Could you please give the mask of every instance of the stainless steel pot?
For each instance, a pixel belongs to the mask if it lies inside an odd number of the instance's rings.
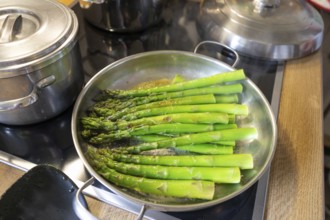
[[[162,13],[165,6],[165,0],[80,0],[80,4],[84,16],[89,22],[98,27],[108,31],[117,32],[131,32],[140,31],[149,27],[157,23],[161,20]]]
[[[0,3],[0,83],[1,90],[0,99],[0,123],[15,125],[31,124],[46,120],[60,113],[70,106],[74,101],[83,87],[84,78],[81,67],[79,47],[77,41],[78,25],[78,21],[72,10],[61,4],[56,1],[48,0],[37,2],[33,0],[5,0]]]
[[[85,153],[88,145],[82,138],[81,133],[80,119],[84,116],[89,106],[93,104],[93,98],[102,89],[128,89],[141,82],[158,79],[166,77],[170,78],[179,73],[185,78],[190,79],[208,76],[218,73],[234,70],[231,66],[212,58],[206,56],[188,52],[174,51],[155,51],[137,54],[122,59],[104,68],[90,80],[80,94],[75,104],[72,117],[72,131],[74,143],[77,152],[89,172],[93,177],[86,185],[91,184],[94,178],[109,189],[125,198],[149,208],[164,211],[188,211],[201,209],[215,205],[230,199],[238,195],[253,185],[261,176],[270,164],[275,150],[277,135],[276,122],[268,102],[262,93],[253,82],[249,79],[242,81],[244,88],[244,93],[242,97],[242,103],[247,104],[250,110],[250,114],[247,118],[239,120],[239,126],[253,126],[257,128],[259,135],[257,139],[249,143],[237,146],[236,152],[245,153],[253,153],[255,169],[242,171],[243,178],[240,184],[216,186],[216,192],[213,200],[209,201],[200,201],[176,199],[155,198],[128,191],[109,182],[102,177],[94,170],[85,157]],[[87,219],[96,219],[89,215],[85,212],[79,212]],[[75,200],[76,203],[75,208],[79,211],[79,200]]]
[[[305,1],[297,0],[288,0],[284,1],[276,0],[227,0],[223,1],[211,0],[204,0],[201,6],[201,10],[197,17],[196,27],[204,40],[210,40],[219,42],[232,48],[240,54],[267,60],[276,60],[280,61],[298,58],[308,55],[318,50],[322,46],[324,27],[324,23],[319,12]]]

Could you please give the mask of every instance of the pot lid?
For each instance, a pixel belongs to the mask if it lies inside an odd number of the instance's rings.
[[[209,40],[215,40],[230,47],[240,53],[251,56],[274,60],[283,60],[301,57],[307,55],[319,49],[322,44],[324,25],[321,15],[310,5],[304,1],[298,0],[288,0],[284,1],[276,0],[205,0],[200,14],[197,20],[198,29],[202,32],[203,37]]]
[[[25,63],[42,57],[50,53],[58,48],[72,36],[74,20],[70,10],[65,6],[56,1],[48,0],[39,1],[31,0],[1,0],[0,5],[0,67],[5,68],[9,66]]]

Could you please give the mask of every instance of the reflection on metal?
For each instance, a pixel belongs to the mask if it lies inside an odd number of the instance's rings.
[[[280,3],[280,0],[253,0],[253,3],[255,7],[253,11],[257,13],[261,13],[265,10],[273,9],[279,7]]]
[[[221,51],[225,50],[227,50],[231,53],[235,55],[235,57],[234,62],[230,65],[234,68],[236,68],[240,60],[239,55],[236,51],[229,47],[225,45],[218,42],[212,41],[202,41],[195,47],[194,52],[194,53],[198,53],[199,47],[200,47],[205,44],[210,44],[212,46],[216,46],[220,47],[219,53],[224,53]]]
[[[104,3],[104,0],[80,0],[80,1],[88,3],[100,4]]]
[[[22,15],[18,14],[13,14],[6,16],[6,17],[2,23],[2,25],[0,28],[0,43],[6,43],[11,42],[15,40],[17,34],[19,34],[22,28]]]

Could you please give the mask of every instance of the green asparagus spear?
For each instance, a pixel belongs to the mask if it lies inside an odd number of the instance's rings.
[[[121,187],[123,187],[139,192],[153,195],[162,196],[174,197],[187,198],[208,200],[212,200],[214,195],[215,190],[215,186],[214,182],[210,181],[194,180],[165,180],[145,178],[141,177],[137,177],[120,173],[114,170],[107,167],[106,165],[100,164],[94,161],[91,164],[99,174],[109,181]]]
[[[222,145],[229,146],[235,146],[236,145],[236,141],[228,140],[224,140],[220,141],[216,141],[212,143]]]
[[[166,139],[170,137],[177,137],[181,135],[169,134],[153,134],[149,135],[136,135],[132,138],[141,142],[153,142]],[[232,124],[213,124],[214,128],[214,130],[222,130],[238,128],[236,124],[230,123]],[[217,141],[219,142],[218,144],[233,146],[235,145],[235,142],[229,141]]]
[[[221,83],[230,82],[245,79],[245,75],[243,70],[242,69],[218,74],[207,77],[201,78],[196,79],[179,83],[162,86],[145,89],[133,90],[118,90],[108,91],[111,92],[110,96],[117,97],[121,97],[130,96],[128,97],[144,96],[150,94],[160,93],[167,92],[172,92],[186,90],[195,88],[206,87]]]
[[[167,135],[169,134],[161,135],[157,134],[154,134],[150,135],[138,135],[133,137],[133,139],[142,142],[154,142],[167,139],[170,137],[177,137],[177,135]],[[221,140],[223,141],[217,141],[212,143],[215,144],[227,146],[235,146],[236,144],[236,142],[235,141]],[[86,137],[91,137],[91,135],[90,135]],[[228,129],[230,129],[229,127]],[[220,130],[219,128],[218,130]],[[95,134],[94,136],[96,136]]]
[[[176,148],[190,152],[202,154],[232,154],[234,150],[234,146],[236,145],[236,141],[216,141],[218,142],[207,144],[203,144],[183,145],[175,147]],[[155,142],[166,139],[173,136],[164,135],[141,135],[137,136],[134,136],[133,139],[142,142]]]
[[[178,74],[176,74],[171,81],[171,84],[173,84],[186,81],[186,80],[182,75]]]
[[[151,135],[138,135],[133,137],[133,139],[138,141],[141,142],[154,142],[167,139],[170,137],[176,137],[179,135],[166,135],[168,134],[161,135],[157,134],[153,134]]]
[[[124,130],[138,126],[145,125],[153,125],[169,123],[192,123],[190,124],[199,123],[217,123],[228,124],[229,119],[227,114],[219,113],[178,113],[176,114],[172,114],[157,116],[141,118],[136,120],[128,121],[122,121],[114,122],[107,120],[104,118],[83,117],[81,120],[82,126],[83,124],[84,129],[100,130],[109,131],[120,130]]]
[[[172,124],[167,124],[147,125],[139,127],[135,127],[130,129],[124,130],[119,130],[114,132],[104,133],[100,134],[102,139],[106,139],[111,142],[111,140],[118,140],[124,138],[134,137],[135,135],[156,134],[180,134],[193,133],[200,132],[213,131],[215,127],[211,124],[190,124],[174,123]],[[95,137],[98,138],[98,136]]]
[[[185,113],[208,112],[215,112],[232,114],[237,115],[248,115],[248,108],[246,105],[240,104],[204,104],[202,105],[186,105],[170,106],[147,109],[146,109],[138,111],[124,115],[121,119],[126,120],[132,120],[140,118],[161,115],[179,113]]]
[[[253,169],[253,158],[251,154],[239,154],[217,155],[151,155],[153,156],[147,155],[143,155],[121,154],[111,152],[112,160],[128,163],[132,163],[148,165],[178,166],[209,167],[238,167],[243,170],[246,169]]]
[[[194,134],[190,134],[177,137],[169,138],[155,142],[143,143],[133,146],[117,148],[116,151],[124,153],[130,153],[137,154],[143,151],[173,147],[176,147],[182,145],[199,144],[206,143],[210,143],[222,140],[235,140],[233,141],[242,140],[253,139],[257,137],[257,129],[250,127],[245,128],[241,128],[224,130],[207,132],[203,132]],[[98,140],[102,142],[102,139]]]
[[[216,101],[216,103],[238,103],[239,99],[237,94],[232,94],[230,95],[215,95]]]
[[[111,95],[111,90],[103,90],[101,96],[103,97],[101,100],[105,101],[99,101],[93,106],[101,108],[122,109],[129,107],[133,107],[135,106],[157,101],[170,99],[189,96],[204,95],[208,94],[221,95],[225,95],[238,94],[243,92],[243,86],[239,82],[234,84],[222,85],[217,85],[210,87],[200,88],[180,91],[178,92],[167,92],[160,94],[155,94],[157,95],[150,94],[146,96],[140,97],[128,98],[111,98],[106,95],[108,91]],[[95,99],[100,100],[100,97]]]
[[[221,145],[215,144],[197,144],[193,145],[183,145],[175,147],[175,148],[189,152],[194,153],[202,154],[206,155],[210,155],[229,154],[233,154],[234,152],[234,147],[232,146]]]
[[[179,135],[177,134],[183,135],[189,133],[195,133],[211,131],[220,130],[224,130],[224,128],[234,128],[238,127],[234,124],[193,124],[175,123],[170,124],[166,124],[146,125],[135,127],[129,128],[125,130],[119,130],[111,132],[97,134],[91,138],[90,143],[99,144],[101,139],[105,143],[106,143],[125,138],[130,138],[136,136],[144,135],[149,134],[154,134]]]
[[[114,161],[109,157],[97,153],[97,151],[88,151],[89,156],[94,160],[94,163],[102,163],[118,172],[125,174],[155,179],[180,180],[205,180],[212,181],[216,183],[240,183],[240,169],[237,167],[179,167],[171,166],[149,165],[145,165],[126,163]]]
[[[99,108],[96,107],[92,109],[100,116],[108,117],[110,119],[117,119],[126,114],[134,112],[145,109],[168,106],[186,105],[195,104],[209,104],[216,103],[216,97],[212,94],[206,94],[208,95],[190,96],[184,97],[171,99],[148,103],[147,104],[139,105],[134,107],[121,109],[120,111],[116,111],[119,109]]]

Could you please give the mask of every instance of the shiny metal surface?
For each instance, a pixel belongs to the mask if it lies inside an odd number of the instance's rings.
[[[59,114],[71,106],[77,97],[83,86],[84,80],[81,64],[79,46],[75,41],[73,48],[61,58],[38,71],[30,72],[29,74],[6,78],[0,78],[0,85],[4,86],[1,88],[6,88],[0,95],[0,123],[11,125],[25,125],[40,122],[46,120]]]
[[[36,68],[43,68],[40,64],[50,60],[49,56],[54,57],[56,53],[62,50],[68,51],[75,40],[78,27],[78,22],[76,17],[72,10],[56,1],[48,0],[37,2],[33,0],[4,0],[0,2],[0,24],[3,23],[3,32],[9,32],[11,36],[7,38],[7,42],[0,44],[0,78],[7,76],[11,73],[11,75],[19,75],[19,69],[26,68],[31,69],[33,65]],[[14,21],[20,26],[14,29],[7,27],[14,26],[15,22],[11,22],[12,25],[8,24],[8,18],[16,18]]]
[[[54,75],[51,75],[39,81],[34,85],[32,90],[31,93],[24,97],[16,99],[9,100],[1,102],[0,103],[0,111],[8,111],[13,110],[19,108],[23,108],[33,104],[34,103],[38,100],[38,91],[43,88],[48,86],[56,81],[56,79]]]
[[[217,41],[230,47],[240,53],[264,59],[277,60],[284,60],[296,58],[308,55],[319,49],[323,40],[323,36],[324,26],[322,18],[316,9],[304,1],[296,0],[283,1],[275,0],[256,0],[252,1],[238,0],[227,0],[223,1],[215,0],[205,0],[197,19],[197,26],[204,39]]]
[[[212,47],[217,46],[215,47],[220,47],[219,53],[221,54],[221,51],[226,50],[230,53],[234,54],[234,60],[232,65],[231,65],[234,69],[237,66],[240,60],[239,54],[236,51],[229,47],[218,42],[212,41],[203,41],[198,44],[197,44],[195,48],[194,53],[198,53],[200,47],[206,44],[210,44]]]
[[[84,16],[89,22],[98,27],[108,31],[115,32],[134,32],[143,30],[159,22],[161,19],[166,0],[133,0],[135,1],[127,0],[108,0],[100,1],[80,0],[80,4]]]
[[[55,116],[67,109],[74,101],[83,87],[84,79],[82,71],[80,49],[78,43],[78,19],[72,10],[55,1],[47,0],[38,3],[32,0],[23,0],[7,1],[0,1],[0,22],[2,21],[2,29],[1,31],[4,42],[0,43],[0,85],[2,89],[0,96],[0,123],[11,125],[23,125],[35,123],[43,121]]]
[[[104,3],[105,0],[81,0],[81,2],[91,3],[100,4]]]
[[[2,25],[0,31],[1,34],[0,39],[0,43],[13,42],[17,34],[21,31],[22,23],[22,16],[20,15],[8,15],[4,20],[2,23]]]
[[[98,220],[98,218],[94,216],[91,212],[89,212],[87,208],[84,207],[79,198],[82,194],[83,190],[94,183],[94,177],[92,177],[82,185],[77,191],[73,200],[73,208],[76,214],[80,219],[91,220]]]
[[[259,11],[260,13],[260,11],[265,9],[266,8],[272,8],[279,7],[280,3],[280,0],[253,0],[254,7],[255,5],[254,11]]]
[[[237,147],[237,152],[244,153],[253,153],[254,159],[255,169],[243,171],[243,176],[241,184],[221,186],[217,186],[216,192],[214,200],[201,202],[193,201],[183,201],[179,199],[171,200],[152,198],[134,193],[130,193],[120,188],[113,185],[98,175],[88,163],[84,155],[87,146],[80,135],[80,125],[79,120],[85,113],[87,109],[92,103],[92,98],[98,93],[100,89],[127,89],[141,82],[167,77],[171,78],[178,73],[188,79],[201,77],[232,70],[234,70],[226,64],[209,57],[188,52],[170,51],[156,51],[137,54],[120,60],[106,67],[93,77],[87,84],[80,94],[74,106],[72,118],[72,131],[74,144],[77,152],[90,174],[109,189],[125,198],[141,204],[145,204],[151,208],[163,211],[188,211],[201,209],[212,206],[230,199],[238,195],[253,185],[263,174],[270,164],[274,153],[277,135],[276,122],[268,102],[262,93],[252,81],[248,79],[243,81],[243,85],[245,89],[242,99],[243,103],[248,105],[250,112],[248,117],[240,119],[238,123],[241,126],[255,126],[260,134],[257,140],[248,143],[244,146],[239,144]]]

